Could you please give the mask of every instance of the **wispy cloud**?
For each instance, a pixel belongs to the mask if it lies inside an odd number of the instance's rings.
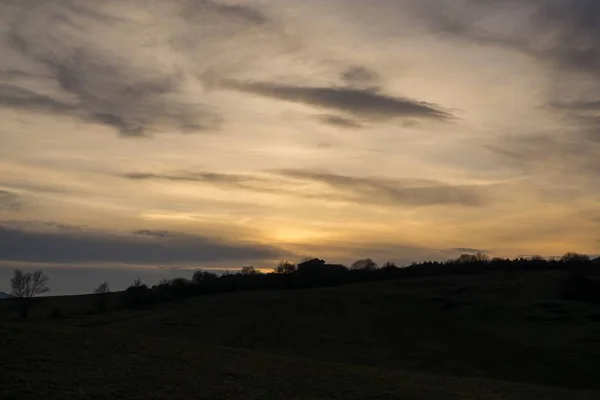
[[[206,236],[188,234],[166,231],[140,231],[129,233],[78,230],[51,227],[51,230],[29,230],[0,225],[0,261],[71,263],[97,263],[101,262],[131,264],[160,265],[170,265],[181,263],[237,262],[277,258],[288,253],[278,248],[259,244],[229,242]]]
[[[337,115],[329,115],[328,114],[319,116],[319,120],[324,123],[333,126],[340,128],[347,129],[359,129],[363,128],[363,125],[359,123],[352,119],[344,117]]]
[[[308,180],[318,182],[339,190],[347,196],[357,201],[380,203],[422,205],[447,204],[460,204],[468,206],[479,206],[489,201],[478,186],[455,186],[432,180],[416,179],[389,179],[374,177],[355,177],[316,171],[298,170],[282,170],[281,175],[302,180]]]
[[[243,4],[228,4],[210,0],[188,0],[184,2],[182,17],[193,21],[199,19],[206,19],[207,14],[215,15],[225,19],[232,19],[244,24],[264,24],[270,21],[267,15],[259,9]]]
[[[420,5],[421,15],[428,21],[431,28],[435,31],[446,36],[466,39],[490,46],[494,45],[511,48],[539,59],[553,63],[556,67],[573,71],[585,71],[600,77],[600,4],[595,0],[549,1],[510,0],[504,2],[484,1],[450,2],[426,1]],[[491,21],[491,16],[505,15],[506,19],[523,20],[523,25],[506,24],[507,29],[498,29]],[[478,23],[487,20],[489,24]]]
[[[524,136],[514,135],[498,138],[487,145],[490,150],[506,158],[511,167],[522,170],[528,173],[561,174],[570,178],[565,182],[556,182],[554,186],[571,185],[583,179],[590,179],[595,180],[600,171],[600,146],[597,141],[590,137],[586,138],[581,130],[571,131],[565,134],[547,133],[533,134]]]
[[[456,248],[450,249],[453,251],[463,253],[486,253],[486,250],[478,249],[474,248],[462,247],[458,247],[460,248]]]
[[[381,82],[380,83],[381,78],[378,73],[370,69],[363,66],[359,66],[355,65],[350,67],[343,71],[341,75],[342,81],[351,86],[357,87],[368,88],[378,88]]]
[[[189,132],[220,129],[223,118],[206,100],[191,99],[189,91],[190,72],[185,65],[188,57],[177,48],[178,38],[205,21],[216,21],[234,31],[250,25],[265,25],[269,19],[260,11],[249,6],[227,4],[206,0],[186,0],[169,6],[164,2],[165,22],[176,18],[184,23],[184,31],[163,31],[153,38],[145,37],[144,21],[136,18],[130,2],[119,3],[111,1],[101,4],[89,1],[77,2],[57,1],[40,4],[33,2],[6,2],[0,6],[11,17],[5,38],[11,50],[4,55],[8,58],[24,60],[13,68],[6,68],[0,75],[1,79],[27,78],[38,82],[33,90],[31,83],[24,87],[19,80],[0,86],[0,107],[43,112],[75,118],[94,124],[105,125],[118,131],[120,135],[131,137],[147,136],[166,130]],[[120,43],[110,43],[122,35],[141,43],[132,49],[136,54],[124,54]],[[48,94],[48,90],[37,90],[50,81],[54,81],[53,95]],[[140,62],[144,57],[152,62]],[[176,57],[183,60],[178,63],[174,62]]]
[[[345,112],[358,118],[375,121],[397,118],[418,118],[436,120],[449,120],[453,117],[450,113],[445,111],[438,105],[411,99],[386,95],[374,89],[364,89],[349,87],[294,86],[276,83],[260,82],[244,82],[232,80],[224,80],[220,83],[222,88],[308,105],[324,109],[330,109]]]
[[[459,204],[467,206],[481,206],[490,200],[481,187],[451,185],[432,180],[414,179],[387,179],[375,177],[357,177],[307,170],[274,170],[267,174],[223,174],[210,172],[167,174],[141,173],[131,173],[123,175],[124,178],[135,180],[164,180],[176,182],[187,182],[209,184],[235,190],[246,190],[319,199],[326,201],[333,200],[372,204],[405,205]],[[322,185],[321,189],[309,186],[316,183]]]
[[[5,211],[18,211],[21,207],[21,203],[20,196],[15,193],[8,191],[0,190],[0,212]]]
[[[33,110],[42,111],[67,115],[75,112],[76,106],[53,98],[49,96],[33,92],[24,88],[9,84],[0,84],[0,107],[13,108],[21,109],[21,108]]]

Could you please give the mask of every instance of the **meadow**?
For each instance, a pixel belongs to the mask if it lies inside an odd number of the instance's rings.
[[[27,321],[20,320],[7,306],[10,302],[3,302],[0,317],[0,389],[1,399],[93,399],[114,398],[145,399],[500,399],[600,399],[600,306],[596,303],[566,300],[559,295],[566,271],[493,271],[479,274],[424,277],[360,283],[334,287],[224,293],[163,302],[133,309],[117,308],[118,293],[113,293],[107,312],[94,312],[94,296],[40,297]]]

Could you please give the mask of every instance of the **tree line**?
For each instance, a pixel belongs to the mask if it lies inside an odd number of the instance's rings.
[[[557,258],[546,258],[539,256],[513,258],[491,258],[479,252],[472,254],[463,254],[456,258],[444,262],[432,261],[416,263],[406,267],[399,267],[393,262],[389,261],[380,266],[370,258],[357,260],[349,267],[338,264],[328,264],[323,259],[307,257],[296,264],[282,260],[270,273],[264,273],[252,266],[242,267],[238,272],[219,275],[210,271],[200,270],[195,271],[191,279],[182,278],[164,279],[156,285],[148,286],[138,279],[124,291],[119,293],[119,302],[122,307],[144,307],[155,303],[188,297],[207,295],[237,291],[297,289],[302,288],[334,286],[360,282],[418,277],[485,273],[489,271],[516,271],[564,270],[570,273],[563,283],[562,294],[565,298],[576,300],[600,302],[600,258],[592,260],[587,254],[569,253]],[[16,298],[22,316],[26,319],[34,297],[49,291],[48,276],[41,271],[25,273],[16,269],[11,282],[12,293]],[[103,282],[93,292],[98,312],[106,311],[110,292],[108,282]]]

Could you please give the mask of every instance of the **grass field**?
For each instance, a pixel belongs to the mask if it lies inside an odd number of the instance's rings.
[[[24,322],[5,315],[0,326],[0,399],[79,399],[102,398],[178,399],[197,398],[264,399],[600,399],[600,306],[559,300],[558,296],[562,273],[547,272],[522,273],[494,273],[472,276],[413,279],[361,284],[322,289],[232,293],[171,302],[146,310],[123,310],[94,315],[76,314],[57,319],[35,318]],[[37,307],[44,309],[43,299]]]

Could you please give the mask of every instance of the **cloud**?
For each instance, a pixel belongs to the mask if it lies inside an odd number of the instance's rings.
[[[199,83],[195,85],[188,66],[196,51],[188,46],[179,49],[181,42],[199,34],[198,29],[214,32],[225,38],[234,33],[244,31],[246,26],[265,25],[270,20],[259,10],[243,5],[235,5],[206,0],[187,0],[158,4],[155,10],[138,8],[133,1],[109,1],[105,2],[56,0],[51,2],[3,2],[0,21],[7,24],[5,38],[8,47],[3,49],[3,59],[8,64],[0,73],[0,79],[11,83],[0,85],[0,107],[43,112],[75,118],[115,129],[120,135],[131,137],[148,136],[165,130],[186,133],[191,131],[218,130],[224,119],[207,101]],[[157,17],[159,13],[165,26],[156,29],[145,26],[144,17]],[[177,29],[167,25],[177,22]]]
[[[228,19],[234,19],[244,23],[258,24],[260,25],[268,23],[269,19],[261,10],[242,4],[226,4],[208,0],[187,0],[183,15],[185,19],[193,20],[204,17],[208,13],[212,13]]]
[[[437,120],[451,120],[453,116],[434,104],[399,97],[395,97],[383,94],[374,89],[365,89],[345,87],[293,86],[284,84],[260,82],[244,82],[232,80],[225,80],[220,82],[222,88],[293,102],[300,103],[317,107],[345,112],[359,118],[372,121],[385,120],[395,118],[415,118]]]
[[[600,100],[585,101],[581,100],[581,101],[566,102],[553,104],[554,107],[559,110],[564,110],[582,112],[593,112],[595,113],[600,112]]]
[[[341,75],[341,79],[347,84],[354,87],[369,88],[376,88],[379,86],[380,76],[374,71],[362,66],[351,66],[344,71]]]
[[[537,26],[540,37],[552,37],[547,45],[540,41],[531,40],[531,45],[539,55],[553,60],[561,67],[589,72],[600,77],[600,3],[593,0],[574,0],[572,1],[540,1],[536,3],[538,10],[534,15],[533,21]]]
[[[569,131],[559,135],[553,132],[525,135],[514,135],[497,138],[486,145],[488,149],[506,158],[510,166],[528,173],[542,172],[546,174],[558,173],[566,176],[568,181],[572,183],[585,179],[595,179],[600,172],[600,143],[588,137],[583,136],[581,130]],[[555,182],[557,187],[564,182]]]
[[[259,192],[288,195],[307,198],[373,204],[402,205],[461,204],[467,206],[481,206],[489,200],[480,186],[458,186],[445,184],[434,180],[412,179],[395,180],[373,177],[362,178],[307,170],[273,170],[270,175],[228,174],[211,173],[207,172],[170,174],[132,173],[121,175],[125,178],[135,180],[165,180],[177,182],[191,182],[212,184],[219,187],[237,190],[249,190]],[[311,183],[321,184],[320,188],[315,188]]]
[[[80,50],[71,54],[47,53],[47,49],[43,47],[37,48],[34,42],[20,45],[27,55],[48,68],[62,91],[73,95],[74,100],[70,104],[7,85],[0,86],[0,105],[18,109],[37,110],[79,118],[84,121],[108,126],[115,129],[123,136],[146,136],[165,128],[173,128],[183,131],[188,131],[190,126],[195,126],[198,130],[219,128],[220,117],[216,114],[206,110],[203,106],[185,102],[177,98],[180,89],[181,81],[174,75],[167,71],[155,75],[141,71],[127,70],[125,64],[119,64],[118,58],[111,59],[94,53],[92,49]],[[13,41],[21,41],[36,40],[29,38],[25,39],[13,31]]]
[[[167,231],[163,232],[141,231],[131,234],[62,229],[26,230],[0,224],[0,260],[32,263],[37,262],[60,263],[112,263],[158,265],[170,265],[180,263],[200,263],[239,262],[253,260],[275,259],[287,253],[275,247],[252,243],[244,243],[227,242],[208,237]]]
[[[183,182],[203,184],[208,184],[226,190],[245,190],[260,193],[280,195],[290,195],[308,198],[314,198],[324,200],[331,200],[340,199],[337,196],[320,193],[314,193],[303,190],[307,187],[300,182],[284,179],[278,175],[238,174],[232,174],[209,172],[180,172],[169,174],[141,173],[129,173],[121,175],[122,178],[139,181],[152,180],[159,180],[175,182]]]
[[[35,77],[35,76],[25,71],[20,70],[16,69],[12,69],[8,68],[10,69],[0,69],[0,80],[4,81],[5,80],[11,80],[25,78],[30,78]]]
[[[266,185],[268,182],[277,183],[270,179],[264,177],[253,175],[216,173],[214,172],[182,172],[184,173],[170,174],[138,173],[128,173],[121,176],[132,180],[164,180],[178,182],[191,182],[206,183],[233,188],[263,190],[267,190]]]
[[[56,222],[50,221],[52,222],[43,222],[42,225],[58,230],[69,231],[73,232],[75,231],[79,231],[83,229],[83,228],[84,227],[65,224],[63,224]]]
[[[44,111],[52,113],[65,114],[72,114],[76,109],[76,107],[60,101],[49,96],[38,94],[29,90],[13,85],[0,83],[0,107],[13,108],[23,108],[33,110]]]
[[[585,72],[600,77],[600,3],[595,0],[511,0],[502,2],[470,0],[465,2],[454,2],[424,1],[420,7],[420,16],[424,17],[431,29],[444,36],[460,38],[486,45],[496,45],[515,50],[552,64],[559,69],[574,72]],[[494,28],[493,21],[486,24],[492,17],[505,19],[504,29]],[[515,25],[514,21],[521,22]]]
[[[362,201],[378,203],[418,205],[451,204],[460,204],[468,206],[476,206],[483,205],[486,201],[485,197],[479,188],[475,186],[454,186],[431,180],[417,179],[389,179],[373,177],[354,177],[323,172],[302,170],[284,170],[279,173],[287,177],[318,182],[337,189],[356,201]]]
[[[600,153],[600,100],[598,93],[600,89],[600,2],[593,0],[524,0],[492,1],[468,0],[463,2],[440,1],[422,1],[416,8],[430,30],[446,38],[473,44],[489,49],[499,49],[523,55],[534,61],[537,73],[546,79],[540,82],[548,82],[535,94],[542,97],[536,102],[544,104],[547,115],[547,120],[561,125],[560,129],[541,132],[525,132],[508,137],[492,138],[489,147],[508,158],[511,168],[542,171],[594,174],[600,173],[600,164],[597,160]]]
[[[582,99],[570,101],[560,99],[556,102],[551,102],[548,106],[555,114],[561,116],[563,120],[568,126],[576,128],[581,138],[582,143],[585,143],[588,139],[594,141],[595,145],[600,144],[600,100],[595,99],[591,100],[587,99]],[[600,84],[600,79],[598,83]]]
[[[21,204],[20,197],[15,193],[3,190],[0,190],[0,212],[5,211],[17,211],[21,209]]]
[[[319,120],[326,124],[334,126],[339,128],[350,129],[360,129],[364,126],[352,119],[336,115],[319,115]]]
[[[473,248],[454,248],[450,250],[461,253],[482,253],[484,254],[488,252],[485,250]]]

